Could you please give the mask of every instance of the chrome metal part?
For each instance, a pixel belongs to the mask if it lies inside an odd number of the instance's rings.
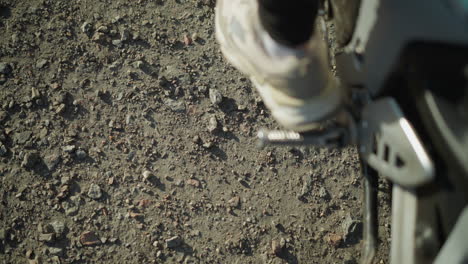
[[[326,129],[322,131],[302,133],[292,131],[288,131],[276,130],[272,131],[263,129],[259,131],[257,135],[259,147],[264,147],[268,145],[278,145],[297,146],[310,145],[330,147],[340,147],[344,145],[345,141],[345,130],[337,128],[332,129]]]
[[[434,165],[412,127],[393,98],[388,97],[373,102],[364,107],[362,116],[362,120],[358,129],[359,133],[360,146],[359,151],[365,161],[375,170],[395,183],[407,187],[416,187],[430,182],[434,177]]]

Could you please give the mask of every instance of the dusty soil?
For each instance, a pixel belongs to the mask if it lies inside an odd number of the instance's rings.
[[[223,60],[214,38],[214,0],[102,0],[0,0],[0,263],[357,263],[361,244],[361,204],[362,190],[358,159],[354,148],[337,149],[305,148],[277,148],[257,149],[255,139],[256,132],[260,127],[277,128],[274,123],[249,81]],[[384,203],[379,231],[383,237],[388,237],[388,203]],[[385,257],[378,257],[377,263],[386,263]]]

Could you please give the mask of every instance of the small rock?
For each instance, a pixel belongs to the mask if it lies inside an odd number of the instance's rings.
[[[361,224],[361,222],[353,219],[350,213],[348,213],[345,218],[342,224],[343,232],[343,238],[345,242],[348,240],[355,234],[359,231],[359,228]]]
[[[191,43],[192,45],[192,38],[186,34],[185,34],[183,38],[183,41],[186,46],[190,45]]]
[[[72,145],[66,145],[68,146],[64,146],[62,149],[63,151],[69,153],[73,152],[76,148],[76,146]]]
[[[68,216],[73,216],[77,214],[79,209],[77,206],[73,206],[71,207],[70,207],[65,210],[65,214]]]
[[[112,44],[117,47],[122,47],[123,44],[121,40],[115,39],[117,40],[112,40]]]
[[[101,244],[101,242],[99,238],[94,232],[90,231],[84,231],[80,236],[80,243],[85,246],[93,246]]]
[[[143,179],[146,180],[150,180],[153,176],[154,178],[154,175],[151,171],[147,170],[146,170],[141,174],[143,175]]]
[[[232,198],[228,201],[228,205],[231,207],[235,208],[239,207],[240,203],[240,197],[238,196],[236,196]]]
[[[84,150],[80,149],[78,149],[75,154],[76,154],[76,157],[80,160],[84,160],[85,158],[86,160],[87,154]]]
[[[7,156],[5,155],[9,152],[8,151],[5,145],[1,142],[0,143],[0,157],[5,156]]]
[[[103,25],[102,25],[98,27],[96,31],[99,32],[106,34],[109,33],[109,28],[107,26]]]
[[[272,253],[277,256],[278,256],[282,253],[284,246],[285,245],[282,245],[281,241],[275,240],[274,239],[271,243],[271,247]]]
[[[164,102],[172,111],[177,112],[184,112],[186,108],[185,109],[185,105],[183,101],[178,101],[168,98],[164,100]]]
[[[150,200],[146,199],[142,199],[138,201],[138,206],[144,208],[148,207],[152,202]]]
[[[130,32],[126,29],[124,29],[120,31],[120,40],[123,41],[127,41],[130,37]]]
[[[138,61],[136,61],[132,63],[132,65],[133,67],[138,69],[142,69],[144,65],[144,62],[140,60]]]
[[[48,61],[46,59],[43,59],[39,60],[36,64],[36,68],[41,69],[45,67],[47,65]]]
[[[312,177],[309,173],[308,175],[306,175],[302,178],[303,184],[301,191],[299,195],[299,199],[300,198],[304,197],[307,193],[309,193],[312,187]]]
[[[40,158],[39,154],[36,152],[28,152],[30,153],[26,153],[21,164],[22,167],[26,168],[31,169],[39,162]]]
[[[95,32],[91,39],[93,41],[99,43],[105,42],[106,38],[106,35],[104,33],[100,32]]]
[[[40,93],[38,89],[34,87],[32,87],[31,90],[31,100],[32,100],[36,99],[40,97]]]
[[[39,241],[44,242],[52,242],[54,239],[54,234],[52,233],[48,233],[50,234],[40,234],[39,237]]]
[[[94,184],[91,184],[87,194],[88,196],[89,197],[96,200],[102,197],[102,193],[101,189],[98,185],[93,183]]]
[[[6,74],[4,75],[10,74],[12,70],[10,64],[4,62],[0,62],[0,74]]]
[[[218,127],[218,122],[215,116],[212,116],[209,120],[208,128],[207,126],[209,132],[214,132]]]
[[[157,259],[158,258],[162,258],[163,256],[163,252],[160,250],[158,250],[156,254]]]
[[[165,240],[166,244],[166,247],[169,248],[175,248],[181,245],[182,244],[182,240],[179,236],[175,236]]]
[[[56,235],[56,237],[61,237],[64,233],[66,226],[64,222],[57,220],[52,222],[51,221],[50,226],[51,226],[53,230]]]
[[[206,149],[209,149],[213,147],[215,145],[211,142],[207,142],[203,144],[202,147]]]
[[[32,134],[33,133],[29,131],[25,131],[23,132],[22,132],[15,134],[14,139],[15,143],[18,144],[24,144],[31,138]]]
[[[84,22],[80,28],[82,32],[89,36],[91,35],[92,25],[92,24],[88,22]]]
[[[322,186],[319,190],[318,195],[320,198],[324,199],[328,199],[330,198],[329,195],[328,191]]]
[[[25,252],[27,253],[25,254],[27,259],[34,259],[35,255],[33,251],[34,250],[29,249]]]
[[[49,247],[48,250],[51,255],[57,256],[61,256],[63,253],[63,249],[61,248],[53,247]]]
[[[200,181],[199,181],[195,179],[188,179],[187,182],[187,184],[195,187],[198,188],[201,186]]]
[[[59,163],[61,159],[59,154],[55,153],[44,157],[44,162],[49,171],[53,171]]]
[[[191,235],[195,237],[199,237],[201,235],[201,231],[195,229],[195,231],[194,229],[191,233]]]
[[[120,62],[118,61],[114,61],[113,63],[108,66],[110,70],[114,71],[117,70],[120,65]]]
[[[342,241],[343,237],[339,235],[333,233],[328,235],[327,240],[332,246],[337,247],[339,246]]]
[[[219,90],[215,89],[210,89],[209,91],[209,95],[211,103],[214,105],[219,105],[222,101],[223,97]]]
[[[63,103],[61,103],[57,108],[55,111],[56,114],[60,114],[64,113],[66,109],[66,105]]]
[[[131,123],[132,119],[132,115],[131,114],[127,114],[125,121],[126,125],[129,125]]]

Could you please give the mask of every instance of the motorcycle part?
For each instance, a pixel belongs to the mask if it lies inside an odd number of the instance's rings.
[[[413,187],[420,186],[429,182],[434,178],[434,166],[432,162],[415,132],[397,104],[394,99],[387,97],[371,103],[364,108],[362,115],[362,120],[360,124],[359,134],[360,146],[359,151],[365,161],[380,174],[397,184],[407,187]]]
[[[329,147],[340,147],[344,146],[347,140],[345,140],[345,133],[343,129],[333,129],[315,132],[300,133],[292,131],[285,131],[279,130],[271,131],[263,129],[258,132],[257,136],[258,140],[258,145],[262,148],[268,145],[277,145],[298,146],[311,145]]]
[[[389,77],[395,69],[404,50],[409,44],[419,41],[428,41],[467,45],[468,40],[466,16],[462,14],[452,5],[440,0],[428,0],[423,3],[419,1],[395,0],[362,0],[355,29],[351,40],[342,53],[336,55],[336,62],[339,75],[346,86],[357,86],[369,89],[371,96],[377,96],[382,92]]]
[[[369,264],[373,263],[374,256],[377,250],[377,235],[378,222],[377,199],[377,176],[366,164],[361,161],[362,173],[364,177],[364,191],[363,214],[363,243],[361,257],[361,264]]]
[[[465,207],[460,216],[451,234],[442,248],[439,254],[434,262],[436,264],[443,264],[447,263],[462,264],[468,262],[468,244],[466,243],[466,239],[468,236],[468,207]]]

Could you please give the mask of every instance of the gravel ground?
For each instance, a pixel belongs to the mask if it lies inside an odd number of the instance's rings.
[[[214,2],[209,0],[0,0],[0,263],[349,263],[357,263],[362,242],[361,202],[362,188],[356,148],[335,149],[309,148],[256,148],[255,132],[262,127],[277,128],[249,81],[223,59],[214,38]],[[388,238],[388,193],[379,191],[382,201],[380,234]],[[383,239],[383,251],[376,263],[386,263],[387,240]]]

